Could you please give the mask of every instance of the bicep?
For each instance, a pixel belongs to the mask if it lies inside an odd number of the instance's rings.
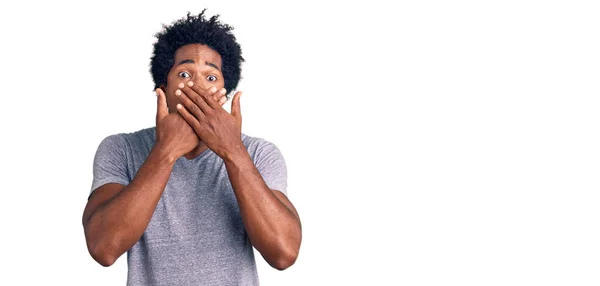
[[[84,227],[86,226],[93,213],[100,207],[117,195],[121,191],[126,187],[120,184],[114,183],[109,183],[99,187],[93,191],[89,198],[83,213],[83,219],[82,217]]]
[[[99,145],[94,158],[93,167],[93,178],[91,191],[83,214],[82,221],[85,227],[96,210],[110,200],[126,186],[129,182],[127,158],[126,150],[127,146],[126,140],[119,134],[106,137]]]
[[[283,194],[281,195],[287,195],[287,169],[285,161],[281,152],[274,144],[268,142],[256,150],[254,161],[255,166],[270,190],[277,190]]]

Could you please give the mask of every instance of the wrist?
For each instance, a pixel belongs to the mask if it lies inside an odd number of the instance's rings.
[[[177,156],[174,151],[163,144],[159,143],[161,142],[156,142],[156,143],[152,149],[150,155],[152,155],[157,158],[160,162],[164,162],[170,164],[174,164],[174,162],[181,156]]]
[[[222,158],[225,164],[238,164],[242,162],[243,160],[247,160],[250,159],[249,153],[248,152],[246,148],[241,141],[239,144],[231,148],[226,152],[223,154]]]

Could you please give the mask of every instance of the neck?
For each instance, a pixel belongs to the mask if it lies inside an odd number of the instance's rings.
[[[196,147],[191,151],[184,155],[185,158],[189,160],[193,159],[195,158],[208,149],[208,147],[201,141],[198,145],[197,147]]]

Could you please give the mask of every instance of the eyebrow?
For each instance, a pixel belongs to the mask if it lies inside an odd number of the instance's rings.
[[[206,61],[205,60],[205,64],[209,66],[211,66],[220,71],[220,68],[216,65],[210,62]]]
[[[181,61],[176,65],[180,65],[188,63],[195,64],[194,60],[190,59],[185,59]],[[205,60],[205,64],[209,66],[213,67],[218,70],[221,71],[219,67],[213,63],[206,61]]]

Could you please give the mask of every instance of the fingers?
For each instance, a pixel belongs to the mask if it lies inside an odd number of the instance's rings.
[[[185,97],[189,100],[183,105],[190,111],[194,114],[194,110],[191,109],[193,108],[190,104],[196,105],[202,112],[207,113],[212,109],[206,101],[206,98],[209,97],[206,91],[197,88],[198,92],[190,88],[189,83],[193,84],[190,80],[187,85],[180,83],[178,86],[179,90],[176,90],[175,95],[179,97],[183,101]]]
[[[206,91],[211,94],[212,94],[212,98],[222,107],[227,101],[228,99],[226,95],[225,96],[226,91],[224,88],[220,90],[219,91],[216,87],[212,87]]]
[[[206,90],[197,85],[195,85],[192,81],[188,81],[185,85],[182,83],[180,83],[178,87],[181,89],[188,88],[189,88],[195,92],[197,94],[205,98],[211,95],[213,93],[208,90],[209,89]]]
[[[193,115],[181,104],[177,104],[176,108],[179,113],[182,117],[194,130],[195,134],[200,134],[199,132],[201,129],[201,125],[197,118]]]
[[[192,81],[188,81],[183,90],[186,94],[191,95],[195,93],[199,95],[198,101],[202,100],[203,99],[206,104],[212,108],[216,109],[220,107],[218,103],[218,100],[214,98],[215,93],[216,91],[216,87],[211,87],[208,91],[203,89],[199,86],[194,84]],[[226,94],[225,93],[224,88],[221,92],[222,95]],[[194,92],[190,94],[187,90],[189,90],[188,89]]]
[[[182,106],[187,112],[191,114],[200,121],[204,121],[206,117],[205,111],[209,111],[210,107],[205,104],[201,98],[200,100],[201,102],[200,106],[193,101],[190,97],[178,89],[175,94],[180,100],[181,104],[182,105],[178,104],[177,108],[180,112],[179,106]]]
[[[226,89],[223,88],[219,90],[215,87],[212,87],[206,91],[210,94],[212,94],[212,98],[218,103],[218,105],[222,107],[227,101],[228,99],[226,95]]]
[[[199,122],[203,122],[214,111],[214,107],[222,109],[222,106],[227,102],[228,98],[225,95],[227,91],[223,88],[219,90],[215,87],[205,90],[196,85],[191,81],[186,83],[179,83],[178,88],[175,92],[175,94],[181,102],[182,106],[188,113],[196,118]]]
[[[227,97],[223,95],[218,101],[219,105],[222,106],[227,102]]]
[[[156,89],[157,101],[157,110],[156,121],[157,123],[164,118],[169,114],[165,93],[159,88]]]
[[[240,98],[243,92],[239,91],[237,92],[236,92],[233,98],[231,108],[231,113],[240,123],[241,121],[241,115]]]
[[[220,89],[220,90],[215,87],[212,87],[206,90],[206,91],[209,96],[212,97],[217,104],[222,107],[227,101],[228,99],[225,94],[226,94],[226,89],[224,88]]]

